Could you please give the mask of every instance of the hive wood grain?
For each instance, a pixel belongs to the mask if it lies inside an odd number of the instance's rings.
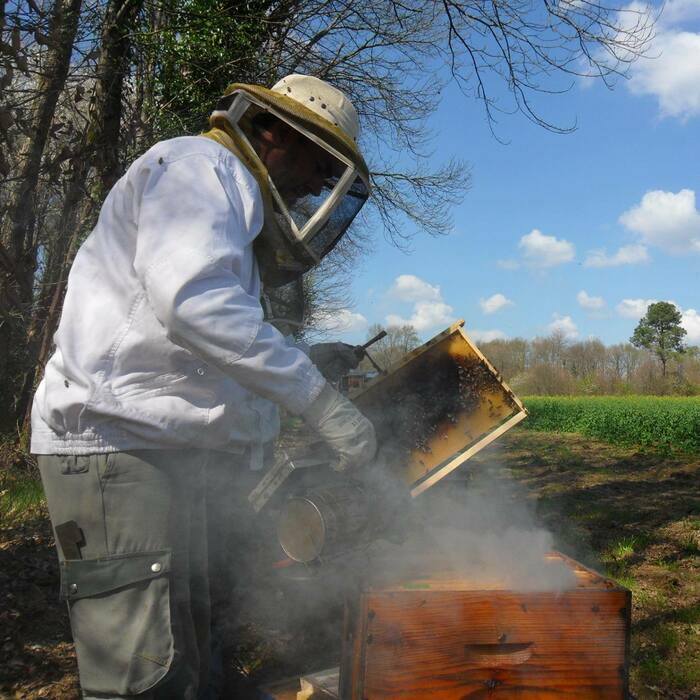
[[[378,586],[368,586],[346,609],[344,646],[341,670],[341,698],[348,700],[376,700],[383,698],[453,700],[471,698],[623,698],[627,697],[630,592],[572,560],[557,554],[576,573],[577,587],[560,593],[546,592],[521,593],[492,587],[486,590],[472,590],[468,579],[437,576]]]

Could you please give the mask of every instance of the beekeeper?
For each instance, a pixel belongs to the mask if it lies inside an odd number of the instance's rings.
[[[212,113],[208,133],[160,142],[133,163],[107,196],[94,230],[77,253],[70,275],[55,348],[35,397],[32,416],[32,450],[37,456],[59,552],[62,597],[68,602],[82,688],[86,698],[203,698],[210,678],[211,622],[221,551],[230,522],[250,537],[251,519],[232,516],[279,431],[278,406],[302,417],[335,452],[338,468],[355,468],[372,460],[376,447],[373,425],[330,385],[305,353],[287,343],[281,333],[264,319],[260,292],[298,279],[334,248],[369,195],[369,172],[357,145],[359,125],[355,108],[341,91],[314,77],[291,74],[271,88],[234,83]]]

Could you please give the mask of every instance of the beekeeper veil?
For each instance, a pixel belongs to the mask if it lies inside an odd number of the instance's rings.
[[[369,196],[370,185],[368,169],[357,145],[359,122],[354,106],[340,90],[317,78],[301,75],[289,75],[269,89],[254,85],[234,84],[229,87],[210,118],[211,127],[224,131],[233,141],[235,150],[259,182],[265,208],[265,224],[256,242],[256,252],[261,263],[264,283],[269,287],[288,283],[319,263],[337,244]],[[255,149],[261,130],[267,129],[276,118],[300,133],[300,142],[312,153],[317,169],[313,191],[302,189],[296,192],[280,177],[276,183]]]

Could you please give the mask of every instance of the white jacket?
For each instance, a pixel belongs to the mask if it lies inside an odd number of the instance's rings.
[[[158,143],[132,165],[107,196],[96,227],[77,253],[69,278],[61,321],[55,337],[56,348],[35,395],[32,414],[32,452],[40,454],[83,454],[143,448],[201,447],[238,453],[276,438],[279,426],[276,403],[297,414],[308,408],[326,382],[302,350],[288,346],[281,334],[264,320],[260,302],[260,280],[252,243],[262,226],[263,207],[257,182],[236,157],[216,142],[202,137],[184,137]]]

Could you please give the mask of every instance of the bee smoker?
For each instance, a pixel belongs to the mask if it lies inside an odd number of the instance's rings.
[[[526,417],[528,412],[463,330],[463,322],[458,322],[408,354],[400,361],[349,397],[374,424],[382,458],[360,473],[353,473],[354,481],[333,473],[329,466],[333,459],[322,455],[292,458],[284,454],[265,475],[250,495],[249,500],[256,513],[269,504],[268,510],[277,514],[277,536],[282,549],[291,560],[304,563],[324,561],[364,546],[380,535],[392,539],[402,531],[402,515],[410,516],[412,499],[429,489],[482,449]],[[313,445],[308,445],[307,455],[313,454]]]
[[[284,504],[278,522],[277,530],[278,540],[285,554],[292,560],[304,563],[331,558],[356,547],[367,540],[367,536],[372,529],[371,506],[365,490],[359,483],[348,482],[311,488],[302,494],[289,497]]]

